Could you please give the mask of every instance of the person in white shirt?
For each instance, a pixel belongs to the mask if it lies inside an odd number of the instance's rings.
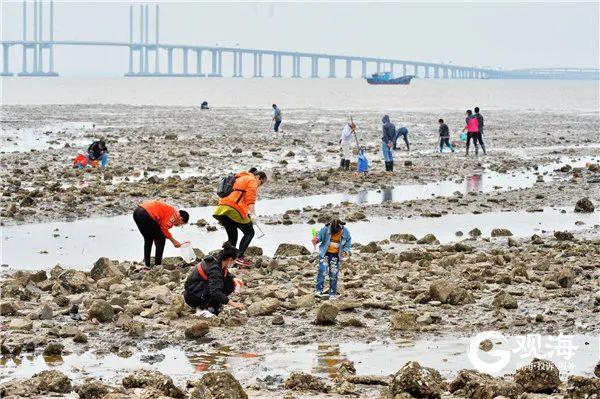
[[[356,126],[354,123],[347,123],[343,128],[339,142],[340,146],[341,146],[342,156],[340,163],[340,169],[349,170],[350,164],[350,160],[351,152],[350,145],[352,134],[355,132]]]

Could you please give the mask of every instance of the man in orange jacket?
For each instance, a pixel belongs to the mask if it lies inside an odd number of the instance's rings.
[[[228,240],[233,246],[237,246],[238,228],[243,234],[238,251],[236,263],[244,267],[249,267],[252,263],[244,259],[245,252],[254,236],[254,231],[252,219],[255,215],[255,204],[257,196],[257,188],[268,181],[265,173],[252,168],[251,170],[237,173],[235,182],[233,186],[233,190],[231,194],[219,200],[219,204],[215,210],[213,216],[216,219],[224,226],[228,236]]]
[[[135,222],[140,232],[144,238],[144,263],[149,269],[152,244],[154,243],[156,247],[155,256],[155,265],[161,265],[166,239],[169,239],[176,248],[182,246],[171,234],[169,230],[175,226],[180,226],[188,222],[189,218],[189,213],[183,210],[178,210],[174,207],[160,200],[148,200],[140,204],[135,210],[133,216]]]

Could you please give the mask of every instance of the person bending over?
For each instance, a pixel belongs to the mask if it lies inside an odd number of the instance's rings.
[[[151,251],[153,243],[156,247],[155,256],[155,265],[157,266],[161,264],[166,239],[169,239],[176,248],[182,246],[171,234],[169,230],[175,226],[181,226],[189,221],[189,214],[183,210],[178,210],[174,207],[160,200],[148,200],[140,204],[134,211],[133,216],[135,222],[144,239],[144,263],[148,269],[150,266]]]

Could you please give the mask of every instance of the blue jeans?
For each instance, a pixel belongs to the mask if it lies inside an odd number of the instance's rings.
[[[278,132],[279,127],[282,121],[280,120],[276,120],[274,126],[274,132]]]
[[[393,149],[396,150],[397,148],[397,142],[400,136],[402,136],[407,149],[409,149],[408,132],[408,130],[404,128],[400,128],[402,129],[399,129],[394,138],[394,140]]]
[[[322,294],[324,285],[325,277],[328,268],[329,280],[329,295],[336,295],[337,291],[337,283],[338,279],[339,267],[340,262],[338,256],[326,254],[324,258],[319,259],[318,271],[317,275],[316,284],[316,291]]]
[[[385,162],[393,162],[393,154],[391,148],[389,148],[387,143],[386,142],[382,142],[382,149],[383,157]]]
[[[103,153],[98,160],[99,160],[102,168],[106,167],[106,166],[108,162],[108,153]],[[89,162],[93,161],[93,160],[88,154],[88,160]]]
[[[444,144],[449,148],[450,148],[453,153],[454,151],[454,149],[450,142],[448,137],[444,137],[440,138],[440,143],[439,145],[440,149],[440,153],[444,152],[443,151]]]

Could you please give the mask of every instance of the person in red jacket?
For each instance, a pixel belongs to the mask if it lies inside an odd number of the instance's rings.
[[[154,243],[156,247],[155,256],[155,265],[161,265],[166,239],[169,239],[176,248],[182,246],[172,235],[169,230],[175,226],[180,226],[188,222],[189,218],[189,213],[183,210],[178,210],[174,207],[160,200],[148,200],[140,204],[134,211],[133,216],[135,222],[140,232],[144,238],[144,263],[149,269],[152,244]]]
[[[225,197],[220,199],[218,205],[212,216],[223,225],[228,235],[228,240],[233,246],[237,246],[238,229],[244,234],[240,242],[236,263],[244,267],[248,267],[252,263],[244,259],[244,254],[255,234],[253,226],[252,219],[255,215],[255,205],[258,187],[267,182],[267,177],[265,173],[252,168],[251,170],[237,173],[232,193]]]

